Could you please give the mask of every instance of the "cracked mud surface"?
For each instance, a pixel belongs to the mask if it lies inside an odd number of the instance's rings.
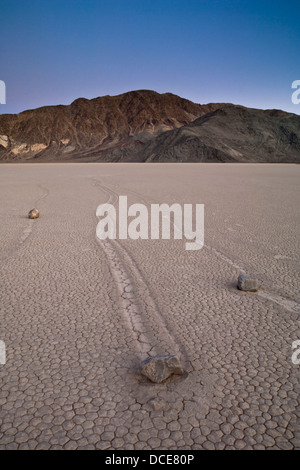
[[[292,342],[300,338],[299,317],[299,165],[218,165],[52,164],[8,165],[1,165],[0,181],[1,217],[0,234],[1,238],[0,337],[6,344],[7,363],[0,366],[0,449],[300,449],[299,400],[299,366],[292,363]],[[184,251],[185,240],[97,240],[96,234],[98,204],[109,202],[117,206],[119,195],[128,195],[128,203],[205,203],[205,247],[199,251]],[[183,376],[174,376],[160,384],[153,384],[139,374],[139,361],[158,354],[178,354],[187,373]],[[258,293],[245,293],[235,289],[239,272],[253,272],[263,283]],[[32,221],[25,217],[34,205],[40,210],[40,218]]]

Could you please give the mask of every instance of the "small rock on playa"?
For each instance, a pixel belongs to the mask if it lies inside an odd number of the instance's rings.
[[[259,281],[253,276],[248,275],[240,274],[238,278],[238,281],[237,285],[238,289],[243,290],[241,291],[255,292],[259,289],[260,285]]]
[[[184,374],[184,371],[177,356],[173,355],[159,355],[154,357],[147,359],[141,363],[141,373],[155,383],[160,383],[171,375],[173,374],[180,375]]]
[[[28,218],[31,219],[35,219],[39,217],[39,211],[35,208],[31,210],[30,210],[28,214]]]

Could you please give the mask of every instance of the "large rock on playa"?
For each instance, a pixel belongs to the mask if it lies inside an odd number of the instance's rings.
[[[238,289],[243,290],[241,291],[255,292],[259,289],[260,285],[258,279],[253,276],[248,275],[240,274],[238,278],[238,282],[237,285]]]
[[[39,211],[35,208],[31,210],[30,210],[28,214],[28,218],[31,219],[35,219],[39,217]]]
[[[182,375],[184,371],[177,356],[173,355],[160,355],[147,359],[141,363],[141,373],[155,383],[160,383],[166,379],[173,374]]]

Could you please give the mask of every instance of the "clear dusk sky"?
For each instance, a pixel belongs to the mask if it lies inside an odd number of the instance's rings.
[[[0,79],[6,83],[6,104],[0,104],[0,114],[17,112],[46,105],[69,104],[78,97],[92,98],[105,95],[114,95],[137,89],[151,89],[160,93],[171,92],[198,103],[219,102],[229,102],[257,108],[278,108],[300,114],[300,106],[292,103],[292,81],[300,79],[300,1],[267,0],[64,0],[0,0],[1,19],[0,34]]]

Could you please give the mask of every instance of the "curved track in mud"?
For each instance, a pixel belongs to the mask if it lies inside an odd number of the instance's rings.
[[[10,257],[21,247],[31,234],[33,231],[34,224],[37,222],[33,219],[29,219],[27,216],[26,224],[22,230],[16,243],[4,256],[0,257],[1,261],[4,261]],[[42,185],[37,185],[43,192],[43,194],[34,200],[31,205],[28,211],[37,206],[39,202],[40,202],[47,197],[49,193],[48,189],[41,186]],[[24,214],[24,220],[26,216]]]

